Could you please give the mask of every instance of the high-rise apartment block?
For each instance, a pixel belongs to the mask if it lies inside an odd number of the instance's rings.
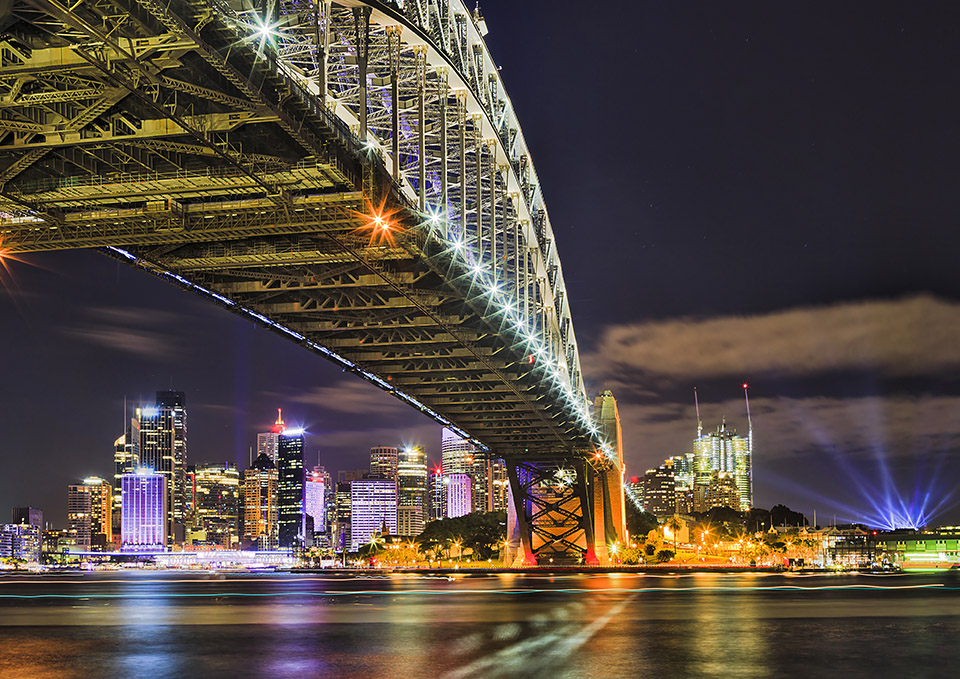
[[[278,544],[278,476],[276,466],[267,453],[260,453],[249,469],[244,471],[242,491],[243,521],[242,532],[244,545],[253,547],[258,550],[274,550]]]
[[[447,479],[454,474],[466,474],[470,480],[470,491],[471,503],[469,512],[506,511],[509,489],[505,464],[499,460],[489,460],[480,455],[475,445],[457,435],[447,428],[443,428],[441,438],[442,470]],[[448,499],[444,504],[449,507],[450,503]],[[449,491],[449,482],[445,485]],[[462,487],[462,480],[457,483]]]
[[[121,476],[122,509],[121,526],[121,547],[122,551],[143,552],[165,551],[168,543],[168,506],[169,494],[167,490],[168,476],[150,469],[144,468],[132,473]]]
[[[672,459],[668,459],[658,468],[649,470],[645,473],[643,481],[643,496],[646,511],[654,515],[659,519],[672,516],[677,512],[677,499],[675,487],[675,478]]]
[[[69,484],[68,489],[67,509],[68,515],[68,530],[70,534],[71,544],[75,551],[89,551],[91,544],[91,516],[92,510],[91,487],[84,484]]]
[[[699,414],[699,405],[697,400],[698,426],[697,437],[694,442],[694,484],[693,488],[694,506],[695,511],[707,511],[716,498],[707,503],[707,493],[715,476],[732,478],[737,490],[737,501],[725,506],[744,512],[753,506],[753,478],[752,474],[753,430],[747,393],[748,385],[744,382],[743,386],[747,408],[748,430],[747,437],[739,436],[736,430],[728,427],[725,417],[715,431],[704,434]]]
[[[391,480],[371,476],[350,481],[350,551],[356,551],[359,547],[368,543],[376,533],[397,535],[397,516],[398,506],[397,483]]]
[[[16,522],[9,524],[0,524],[0,559],[13,559],[33,564],[39,563],[41,554],[41,528],[33,524]]]

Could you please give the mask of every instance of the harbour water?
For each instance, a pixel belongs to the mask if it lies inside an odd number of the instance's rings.
[[[636,574],[488,575],[446,577],[291,574],[223,575],[161,571],[0,576],[0,677],[34,679],[320,677],[366,678],[569,677],[749,678],[772,677],[953,677],[960,666],[960,573],[889,575]]]

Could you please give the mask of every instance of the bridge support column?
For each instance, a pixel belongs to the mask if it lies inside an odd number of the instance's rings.
[[[426,46],[415,46],[416,61],[418,108],[418,186],[419,209],[422,214],[426,208],[426,169],[425,112],[426,78]]]
[[[467,244],[467,224],[466,217],[467,199],[466,180],[467,176],[466,169],[466,94],[462,92],[457,92],[457,121],[459,137],[459,186],[460,190],[459,211],[459,225],[460,229],[459,238],[465,247]]]
[[[482,218],[483,194],[482,190],[483,174],[483,143],[481,131],[481,116],[475,114],[472,116],[475,139],[475,195],[476,217],[475,223],[476,233],[476,249],[478,262],[482,263],[483,259],[483,233]]]
[[[441,166],[440,173],[440,204],[443,233],[445,238],[449,237],[449,219],[450,213],[448,195],[449,170],[448,165],[447,112],[448,85],[446,68],[437,69],[437,75],[439,98],[440,137],[440,162]]]
[[[331,0],[314,0],[315,39],[318,52],[317,58],[318,64],[317,82],[321,104],[326,108],[327,76],[330,26]]]
[[[524,491],[527,480],[525,479],[521,482],[517,464],[507,459],[506,463],[510,490],[509,501],[507,534],[509,547],[515,541],[519,542],[519,547],[523,553],[505,554],[505,561],[509,566],[519,561],[522,566],[537,566],[531,543],[531,530],[529,502]],[[511,531],[515,531],[513,540],[511,540]],[[519,541],[515,534],[519,533]]]

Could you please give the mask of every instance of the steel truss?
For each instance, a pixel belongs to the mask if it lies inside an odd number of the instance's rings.
[[[608,467],[616,457],[594,424],[584,389],[563,275],[543,197],[520,126],[482,37],[484,23],[458,0],[359,1],[281,0],[254,14],[247,1],[203,0],[13,0],[0,47],[0,253],[96,247],[240,314],[340,364],[463,434],[498,458],[558,449],[578,460],[601,449]],[[551,512],[531,514],[533,523],[564,516],[569,500],[555,500]],[[553,542],[571,550],[583,540],[571,532]]]

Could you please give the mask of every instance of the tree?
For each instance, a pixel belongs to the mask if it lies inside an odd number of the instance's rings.
[[[802,513],[793,511],[784,505],[778,504],[773,507],[770,511],[770,516],[773,526],[805,526],[809,524]]]
[[[506,514],[502,512],[477,512],[460,517],[440,519],[429,523],[416,540],[424,551],[441,549],[448,552],[453,543],[459,543],[464,548],[472,549],[473,558],[490,559],[506,536]]]
[[[626,526],[630,535],[639,537],[646,535],[652,530],[657,530],[658,524],[656,517],[649,513],[638,509],[632,502],[626,501]]]
[[[661,550],[656,553],[656,558],[659,563],[665,563],[671,561],[674,557],[676,553],[671,550],[664,549],[666,550]]]
[[[673,536],[674,550],[675,554],[677,550],[677,532],[682,528],[682,524],[678,517],[674,516],[666,524],[671,530]]]

